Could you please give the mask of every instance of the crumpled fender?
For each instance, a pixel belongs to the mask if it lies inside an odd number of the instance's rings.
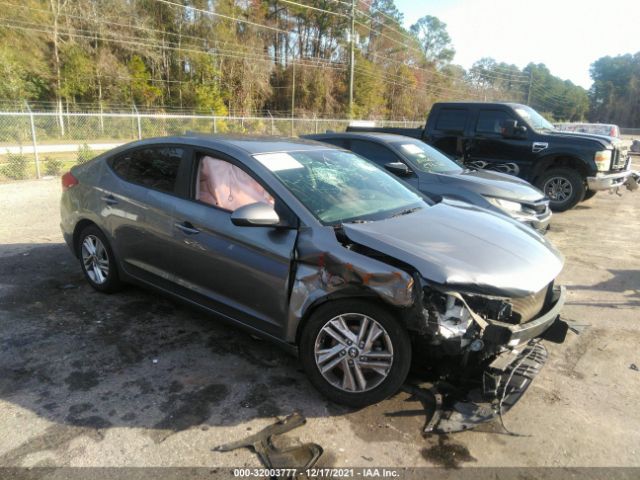
[[[316,230],[300,228],[296,249],[295,267],[290,296],[287,341],[295,342],[298,326],[312,305],[329,298],[338,298],[360,292],[364,295],[371,292],[388,304],[399,307],[411,307],[415,301],[414,290],[414,279],[411,274],[393,266],[348,249],[337,241],[334,230],[330,226],[324,229]]]

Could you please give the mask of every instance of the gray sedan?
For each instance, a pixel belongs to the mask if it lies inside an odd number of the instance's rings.
[[[395,174],[404,181],[433,198],[444,196],[457,199],[507,215],[544,233],[549,226],[552,214],[549,205],[549,199],[539,190],[526,181],[509,174],[486,170],[465,170],[437,149],[415,138],[385,133],[374,133],[336,132],[323,134],[309,135],[305,137],[348,149],[358,154]]]
[[[138,141],[113,150],[71,170],[62,177],[61,228],[90,285],[100,292],[115,293],[126,281],[159,290],[263,336],[298,355],[312,383],[333,401],[358,406],[374,403],[396,392],[406,379],[414,348],[465,361],[459,369],[504,369],[523,352],[527,343],[557,324],[565,290],[553,284],[564,262],[549,242],[529,228],[506,217],[465,203],[445,199],[434,203],[373,164],[352,153],[312,141],[269,138],[185,136]]]

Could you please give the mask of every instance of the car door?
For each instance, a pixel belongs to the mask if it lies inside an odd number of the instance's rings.
[[[433,114],[433,119],[430,113],[428,121],[428,143],[453,158],[461,160],[464,156],[464,151],[465,133],[471,118],[471,111],[468,107],[460,106],[447,106],[436,110]]]
[[[399,162],[404,164],[411,168],[403,158],[388,147],[380,143],[367,140],[355,139],[350,139],[347,148],[353,152],[371,161],[386,171],[385,165],[389,163]],[[406,175],[398,178],[417,188],[418,188],[418,177],[413,171],[410,175]]]
[[[139,279],[156,284],[171,281],[173,262],[172,254],[173,234],[173,203],[180,193],[178,189],[179,178],[185,174],[185,160],[186,148],[174,145],[153,145],[124,152],[109,159],[107,163],[109,170],[102,184],[101,200],[103,204],[101,214],[104,218],[104,224],[111,238],[116,255],[124,272]]]
[[[211,151],[194,155],[192,172],[190,197],[175,201],[173,237],[176,259],[175,274],[183,295],[213,310],[248,326],[278,337],[282,336],[288,309],[292,261],[297,234],[297,220],[288,208],[248,169],[239,161],[219,152]],[[231,222],[232,210],[257,201],[272,203],[280,216],[291,228],[237,226]]]
[[[508,111],[494,108],[480,108],[475,121],[471,138],[466,147],[466,163],[470,166],[478,168],[485,168],[527,178],[531,167],[531,142],[528,138],[530,132],[526,132],[518,138],[505,138],[502,133],[502,127],[505,121],[510,120],[518,121],[519,126],[523,123]]]

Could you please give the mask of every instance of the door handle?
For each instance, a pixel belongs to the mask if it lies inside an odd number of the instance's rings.
[[[111,194],[109,194],[101,197],[102,200],[108,205],[116,205],[118,202],[116,198]]]
[[[184,233],[189,235],[196,234],[200,233],[200,230],[199,230],[193,226],[190,222],[184,221],[186,222],[180,223],[174,223],[175,227],[182,231]]]

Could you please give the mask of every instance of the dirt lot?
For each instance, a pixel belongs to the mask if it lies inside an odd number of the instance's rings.
[[[58,224],[59,180],[0,184],[0,373],[0,466],[260,466],[257,457],[246,449],[224,454],[210,451],[213,446],[249,435],[272,422],[275,416],[301,411],[309,422],[288,437],[321,444],[325,451],[320,464],[327,466],[602,466],[640,466],[640,372],[630,365],[640,366],[640,194],[626,194],[621,198],[603,193],[572,211],[555,216],[549,237],[568,258],[560,280],[570,289],[564,316],[591,327],[579,337],[571,334],[564,345],[549,345],[550,360],[521,402],[504,417],[508,428],[522,436],[502,435],[494,424],[480,430],[423,439],[419,431],[425,420],[419,403],[404,394],[358,412],[328,404],[307,382],[297,361],[266,343],[179,304],[132,287],[112,297],[95,293],[83,280],[78,263],[62,242]]]

